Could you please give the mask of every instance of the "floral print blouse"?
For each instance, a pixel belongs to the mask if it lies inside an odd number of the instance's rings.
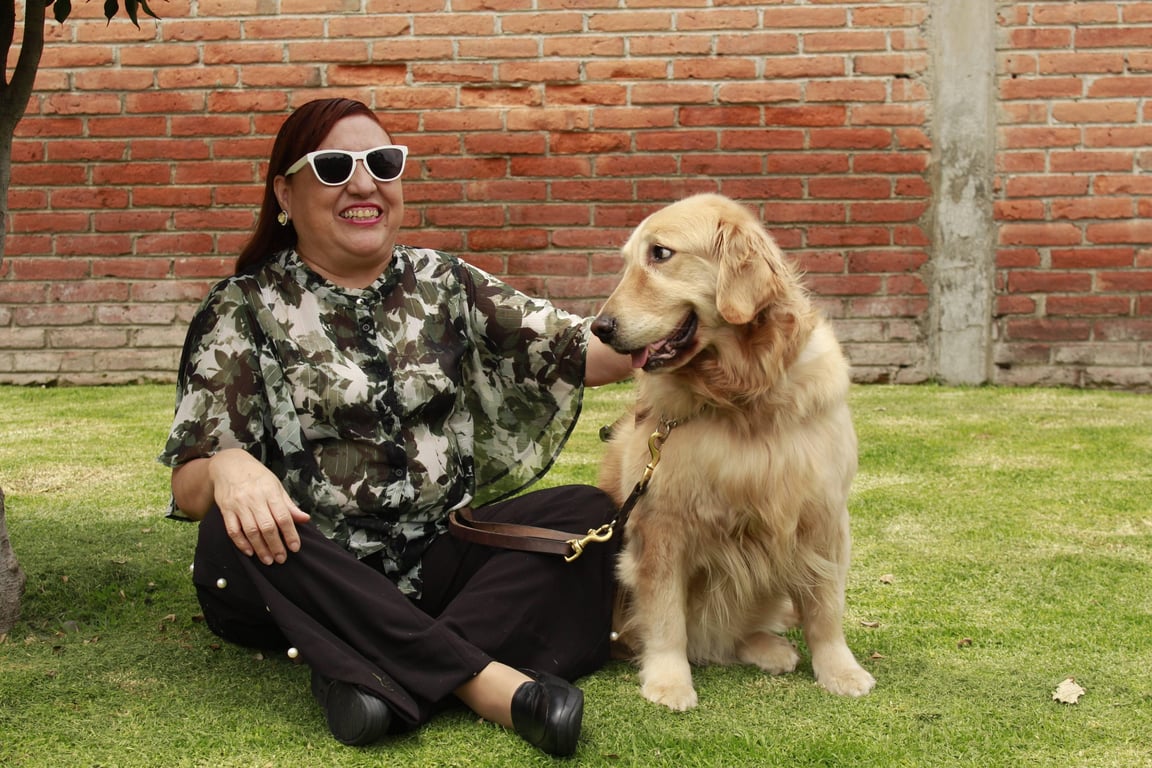
[[[429,542],[446,531],[447,511],[468,504],[481,504],[512,495],[544,475],[563,446],[580,413],[589,321],[523,294],[457,258],[432,250],[396,245],[391,263],[373,285],[359,290],[337,287],[310,270],[291,249],[276,255],[252,273],[228,277],[213,288],[191,322],[179,369],[174,423],[160,461],[171,467],[233,447],[247,450],[279,476],[290,496],[326,535],[360,557],[380,552],[388,574],[407,594],[420,594],[419,561]],[[185,517],[174,505],[169,516]]]

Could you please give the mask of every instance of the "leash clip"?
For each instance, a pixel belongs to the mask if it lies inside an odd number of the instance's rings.
[[[650,454],[650,461],[646,466],[642,477],[638,484],[638,488],[641,492],[646,488],[654,471],[660,460],[662,446],[672,430],[678,423],[674,420],[661,419],[658,429],[650,437],[648,443]]]
[[[571,563],[582,555],[587,544],[592,543],[603,543],[608,541],[612,538],[613,532],[613,523],[607,523],[596,529],[590,529],[585,537],[578,539],[571,539],[566,542],[572,549],[572,554],[564,557],[565,562]]]

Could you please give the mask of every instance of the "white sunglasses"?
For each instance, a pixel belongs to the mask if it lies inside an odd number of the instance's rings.
[[[309,165],[320,182],[329,186],[341,186],[350,181],[355,171],[356,160],[361,160],[371,177],[380,182],[390,182],[400,177],[404,169],[408,147],[403,145],[385,145],[362,151],[337,150],[333,149],[309,152],[298,160],[285,171],[284,175],[289,176],[301,170],[305,165]]]

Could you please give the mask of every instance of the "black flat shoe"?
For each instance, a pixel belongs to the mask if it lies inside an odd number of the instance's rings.
[[[547,673],[540,673],[524,670],[533,680],[522,684],[514,694],[511,705],[511,713],[514,729],[524,739],[545,752],[557,756],[569,756],[575,753],[582,722],[584,696],[582,691],[560,678]]]
[[[311,680],[312,693],[324,711],[330,732],[339,742],[352,746],[363,746],[376,742],[387,732],[391,722],[392,714],[386,702],[352,684],[330,679],[313,669]]]

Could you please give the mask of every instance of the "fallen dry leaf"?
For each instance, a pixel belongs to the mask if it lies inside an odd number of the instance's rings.
[[[894,574],[885,574],[879,577],[880,583],[887,584],[892,584],[894,581]]]
[[[1073,678],[1069,677],[1060,683],[1055,690],[1052,695],[1053,700],[1067,704],[1076,704],[1081,696],[1086,692],[1085,689],[1076,683]]]
[[[866,620],[860,622],[863,627],[870,628],[877,628],[881,625],[879,621],[870,621]]]

